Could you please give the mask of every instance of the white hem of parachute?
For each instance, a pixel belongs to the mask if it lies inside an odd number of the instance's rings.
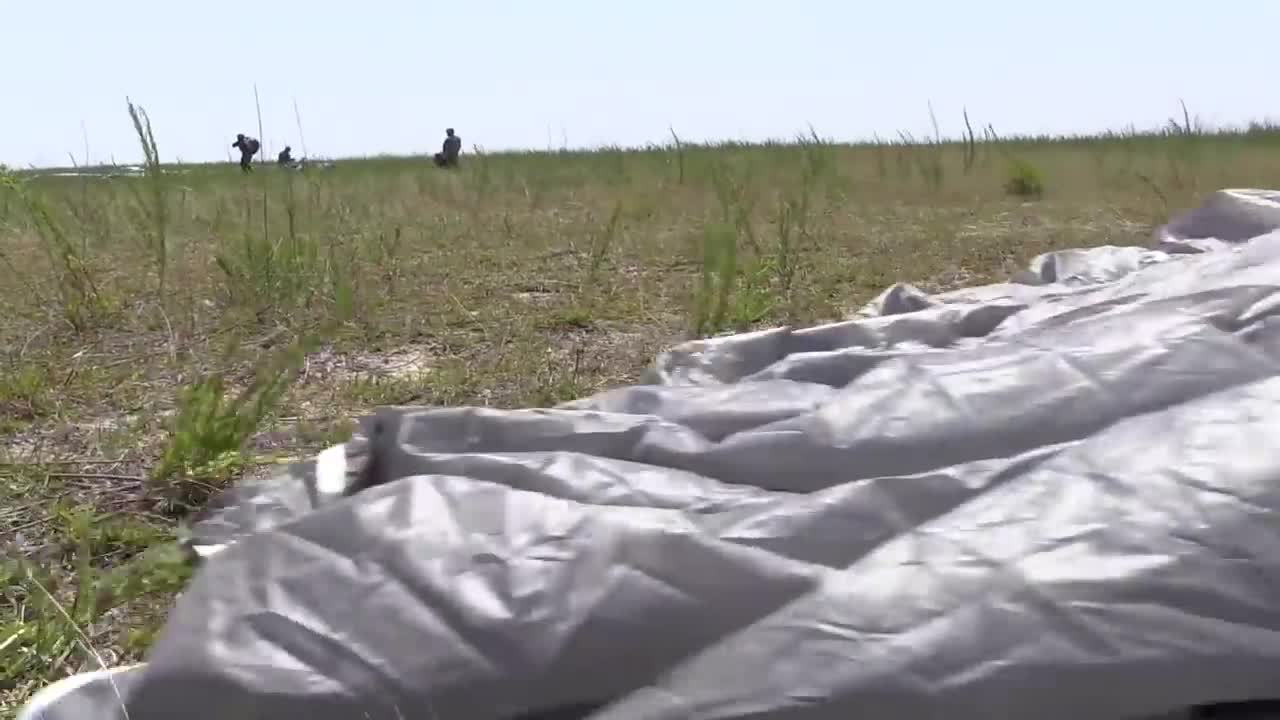
[[[339,444],[330,447],[318,454],[316,462],[316,486],[318,491],[325,494],[338,494],[344,491],[346,487],[347,462],[345,445]],[[211,545],[193,545],[192,550],[202,558],[207,558],[225,549],[227,544],[213,544]]]
[[[72,693],[89,684],[104,679],[109,679],[119,673],[144,665],[139,663],[75,674],[62,679],[47,686],[36,692],[18,714],[15,720],[41,720],[45,715],[45,711],[53,705],[61,698]]]

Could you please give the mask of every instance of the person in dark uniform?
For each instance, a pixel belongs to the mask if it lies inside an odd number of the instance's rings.
[[[434,164],[438,167],[457,167],[461,148],[461,141],[460,137],[456,135],[453,128],[448,128],[441,152],[434,155],[433,160]]]
[[[241,154],[240,167],[246,173],[252,170],[251,163],[252,157],[257,153],[260,148],[260,144],[257,139],[240,134],[237,134],[237,141],[231,146],[240,150]]]
[[[291,146],[286,146],[278,155],[277,162],[281,165],[292,165],[294,161],[291,155]]]

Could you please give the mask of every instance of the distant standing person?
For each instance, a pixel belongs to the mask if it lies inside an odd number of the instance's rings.
[[[461,141],[460,137],[456,135],[453,128],[448,128],[441,152],[434,155],[433,160],[434,164],[438,167],[456,167],[458,163],[461,146]]]
[[[232,148],[238,148],[241,153],[240,168],[246,173],[252,170],[251,163],[252,157],[257,153],[260,148],[260,142],[256,139],[238,133],[236,142],[232,144]]]

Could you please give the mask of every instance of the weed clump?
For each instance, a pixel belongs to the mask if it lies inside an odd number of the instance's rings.
[[[260,366],[251,383],[235,396],[230,393],[221,374],[213,373],[199,378],[179,395],[177,412],[169,441],[160,460],[151,473],[152,485],[166,484],[171,491],[169,499],[179,511],[195,509],[208,499],[209,494],[244,469],[242,450],[250,438],[278,407],[308,352],[316,348],[316,337],[304,337],[286,348],[283,353]]]
[[[1044,193],[1044,185],[1039,171],[1031,164],[1022,160],[1014,160],[1011,165],[1008,178],[1004,185],[1005,192],[1010,196],[1028,199],[1040,199]]]

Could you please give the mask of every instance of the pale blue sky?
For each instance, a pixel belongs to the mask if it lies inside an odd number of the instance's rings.
[[[124,106],[127,95],[150,112],[163,160],[223,160],[237,131],[258,135],[253,90],[256,81],[262,102],[264,144],[272,154],[287,142],[303,154],[292,105],[297,99],[308,153],[315,157],[437,151],[445,126],[456,126],[466,150],[663,142],[670,126],[689,140],[790,137],[811,123],[824,136],[842,139],[930,132],[927,105],[931,101],[945,133],[958,131],[964,105],[977,123],[992,122],[1000,133],[1068,132],[1158,124],[1177,111],[1179,97],[1208,122],[1238,122],[1280,114],[1280,97],[1272,81],[1280,1],[1240,0],[1213,5],[1182,0],[995,0],[886,2],[819,0],[476,0],[448,3],[425,0],[39,0],[0,0],[0,47],[4,47],[6,105],[0,115],[0,161],[14,166],[67,164],[70,152],[82,163],[87,133],[90,161],[134,162],[141,156]]]

